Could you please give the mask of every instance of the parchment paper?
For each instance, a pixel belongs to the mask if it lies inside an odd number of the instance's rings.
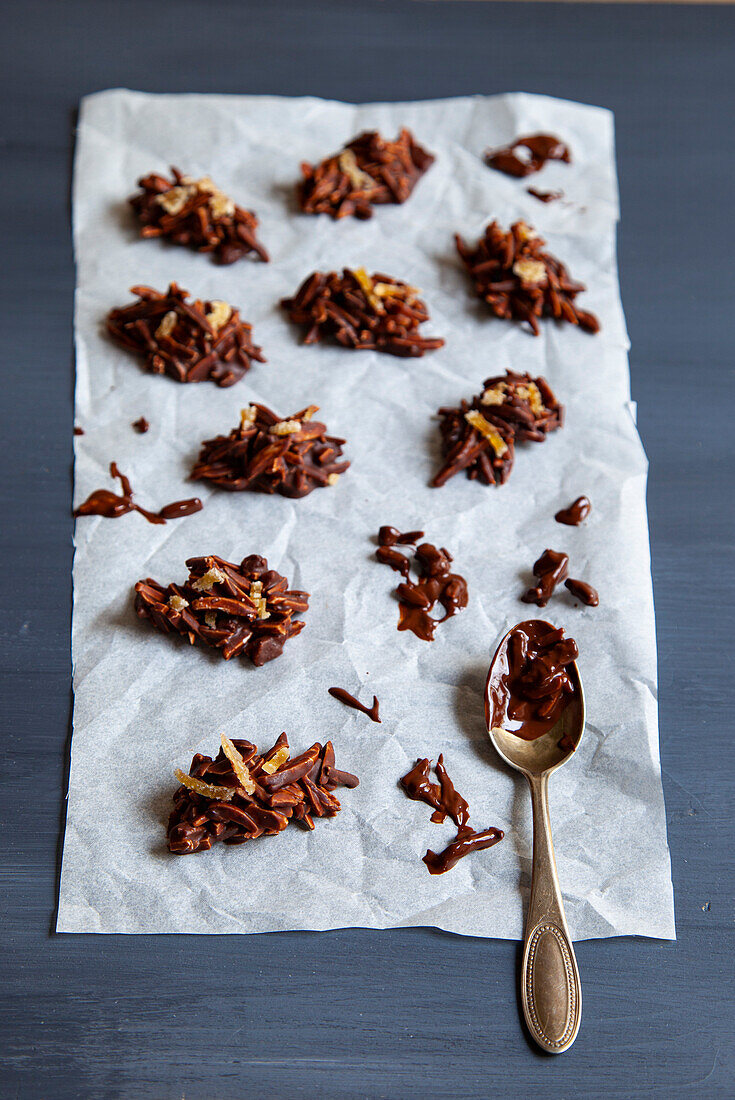
[[[525,783],[496,760],[483,727],[483,688],[490,657],[506,628],[535,612],[519,601],[534,560],[547,545],[571,554],[571,573],[599,587],[600,608],[584,610],[564,591],[541,613],[577,638],[588,705],[588,727],[576,756],[551,781],[551,809],[559,871],[574,938],[632,934],[674,937],[673,902],[658,754],[655,641],[645,498],[647,463],[635,428],[615,256],[617,201],[612,115],[600,109],[525,94],[360,107],[311,99],[143,94],[117,90],[91,96],[83,102],[74,180],[77,381],[76,504],[107,481],[112,458],[131,479],[140,504],[153,508],[197,492],[206,503],[203,512],[161,528],[138,516],[77,521],[73,642],[75,704],[71,775],[57,928],[63,932],[225,932],[423,925],[488,937],[519,938],[530,869],[530,811]],[[215,753],[221,731],[267,746],[285,729],[296,752],[318,739],[334,739],[338,765],[360,775],[360,788],[339,793],[344,811],[307,833],[293,826],[277,837],[185,857],[168,855],[164,833],[178,766],[187,769],[193,752]],[[304,632],[264,668],[220,658],[153,631],[134,616],[131,593],[137,579],[184,580],[189,556],[214,553],[236,561],[255,551],[312,597]],[[140,282],[162,289],[173,279],[201,298],[222,298],[239,306],[268,358],[234,388],[186,385],[144,373],[136,359],[104,337],[103,318]],[[286,416],[313,401],[333,434],[346,436],[352,467],[336,486],[301,499],[222,493],[185,483],[201,441],[236,425],[240,408],[255,399]],[[313,270],[347,265],[387,272],[421,288],[432,317],[424,332],[444,336],[446,347],[415,362],[331,347],[305,347],[277,304]],[[601,317],[599,337],[547,323],[537,340],[515,325],[497,320],[473,297],[452,243],[455,230],[474,240],[493,215],[506,225],[523,216],[590,289],[579,301]],[[520,445],[510,483],[496,491],[458,476],[441,490],[428,487],[439,460],[436,409],[477,393],[485,377],[510,368],[544,374],[567,407],[566,426],[541,445]],[[209,174],[235,201],[256,211],[273,262],[217,267],[208,257],[139,237],[125,202],[140,175],[174,164],[192,175]],[[406,205],[379,208],[370,222],[301,216],[292,193],[301,160],[318,161],[365,127],[393,135],[404,124],[438,157]],[[433,645],[397,631],[396,574],[374,561],[374,535],[384,523],[425,530],[427,539],[448,548],[470,586],[466,612],[439,627]],[[429,876],[420,856],[453,838],[452,826],[430,824],[428,807],[408,801],[396,783],[418,756],[440,754],[471,808],[474,827],[502,826],[505,842],[467,858],[442,878]],[[552,163],[530,181],[511,180],[483,165],[483,149],[541,129],[558,134],[572,146],[573,164]],[[326,693],[333,684],[381,702],[382,726],[342,707]],[[555,524],[553,513],[581,493],[590,495],[594,512],[579,530]],[[528,184],[565,191],[566,201],[543,205],[525,192]],[[144,414],[150,433],[139,437],[129,425]]]

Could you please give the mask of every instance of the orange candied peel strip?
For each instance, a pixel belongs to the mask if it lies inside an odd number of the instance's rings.
[[[242,787],[248,795],[252,795],[255,791],[255,784],[245,763],[242,756],[232,742],[223,734],[221,734],[221,742],[223,751],[226,756],[232,765],[233,770]]]
[[[230,801],[237,792],[234,788],[212,785],[185,773],[181,769],[176,768],[174,773],[180,784],[188,788],[197,794],[206,798],[215,799],[223,801]]]

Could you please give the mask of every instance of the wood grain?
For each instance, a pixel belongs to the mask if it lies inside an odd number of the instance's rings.
[[[732,145],[730,140],[735,12],[726,7],[486,4],[247,2],[29,1],[6,10],[0,52],[3,226],[2,514],[3,600],[0,634],[2,689],[0,912],[3,939],[0,1010],[0,1095],[11,1099],[286,1098],[544,1098],[729,1097],[733,1096],[733,737],[732,610],[735,582],[732,326],[735,272],[730,262]],[[532,1049],[521,1030],[517,1000],[518,946],[417,930],[233,937],[50,936],[68,751],[69,681],[72,262],[68,205],[74,107],[83,93],[120,85],[147,90],[308,94],[353,100],[403,99],[523,89],[607,105],[615,110],[622,203],[619,249],[622,289],[632,340],[633,391],[651,464],[649,499],[659,643],[662,759],[676,891],[679,943],[615,940],[576,945],[586,1004],[582,1030],[571,1052],[550,1062]]]

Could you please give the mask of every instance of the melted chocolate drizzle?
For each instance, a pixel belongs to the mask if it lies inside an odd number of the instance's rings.
[[[555,515],[555,519],[558,523],[570,526],[578,526],[587,518],[591,510],[591,503],[588,497],[582,495],[575,500],[568,507],[560,509]]]
[[[398,544],[415,544],[420,539],[424,537],[424,532],[417,530],[403,533],[394,527],[388,525],[380,526],[378,537],[378,542],[381,547],[389,547]]]
[[[116,462],[111,462],[110,467],[110,474],[113,479],[120,481],[121,495],[117,495],[108,489],[97,489],[72,513],[76,517],[90,515],[98,515],[108,518],[116,518],[134,511],[140,513],[151,524],[165,524],[167,520],[185,517],[201,510],[203,505],[198,497],[173,502],[165,506],[157,514],[145,509],[134,502],[132,489],[128,478],[119,471]]]
[[[476,832],[472,829],[462,830],[458,832],[457,838],[438,854],[429,849],[423,857],[423,861],[432,875],[442,874],[454,867],[459,860],[471,852],[488,848],[497,843],[504,838],[504,831],[492,827],[486,830]]]
[[[571,155],[569,147],[553,135],[541,133],[518,138],[508,146],[488,151],[485,156],[486,163],[496,170],[517,178],[522,178],[537,172],[550,160],[559,160],[566,163],[571,163]]]
[[[503,831],[494,827],[477,833],[469,825],[470,816],[468,803],[456,790],[444,766],[443,755],[439,755],[435,769],[439,782],[435,783],[430,778],[431,761],[427,758],[418,759],[414,766],[400,781],[406,795],[412,800],[424,802],[434,810],[430,819],[433,823],[443,823],[448,815],[458,828],[456,838],[440,854],[428,849],[423,859],[431,875],[442,874],[451,869],[459,860],[472,851],[479,850],[492,846],[504,837]]]
[[[534,740],[544,735],[557,723],[571,696],[573,687],[567,668],[578,656],[578,648],[573,638],[564,638],[564,630],[541,620],[529,620],[518,624],[509,634],[503,651],[496,659],[487,690],[489,725],[504,729],[525,740]]]
[[[543,191],[530,187],[526,189],[527,193],[531,195],[541,202],[545,204],[561,199],[565,193],[561,190],[555,190]]]
[[[377,696],[373,695],[373,704],[369,708],[344,689],[337,687],[330,687],[327,692],[334,698],[346,705],[365,714],[374,722],[380,724],[381,720],[379,716],[379,702]]]
[[[556,551],[547,548],[538,560],[533,564],[533,575],[537,578],[538,584],[528,589],[521,599],[524,603],[534,603],[539,607],[545,607],[552,595],[557,585],[563,581],[567,575],[569,559],[565,553]]]
[[[431,544],[423,543],[414,550],[414,561],[420,577],[415,582],[410,576],[410,560],[391,547],[398,542],[414,542],[424,534],[417,531],[403,535],[394,528],[382,527],[378,535],[379,546],[376,552],[376,559],[402,574],[404,581],[395,589],[399,602],[399,631],[410,630],[423,640],[432,641],[437,624],[445,621],[467,606],[468,597],[466,580],[460,575],[449,572],[453,558],[445,548],[439,549]],[[446,612],[441,618],[435,619],[429,613],[438,602]]]

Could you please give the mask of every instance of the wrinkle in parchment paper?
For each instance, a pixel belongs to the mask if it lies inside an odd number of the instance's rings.
[[[180,497],[201,441],[235,426],[242,406],[262,401],[284,416],[315,402],[331,434],[346,437],[351,468],[336,485],[299,500],[197,489],[204,511],[157,529],[138,516],[77,521],[73,637],[75,703],[70,788],[57,929],[66,932],[229,932],[427,924],[473,936],[519,937],[530,872],[530,810],[525,787],[494,756],[483,727],[483,687],[490,656],[505,630],[529,612],[519,600],[532,563],[547,545],[570,553],[572,572],[600,589],[600,608],[582,609],[563,591],[542,613],[578,639],[590,721],[576,757],[551,782],[551,808],[560,876],[574,938],[631,934],[674,936],[672,894],[658,758],[655,643],[645,499],[647,465],[631,414],[627,346],[615,261],[617,205],[612,116],[599,109],[526,94],[359,107],[310,99],[145,94],[111,90],[83,101],[74,181],[77,373],[75,503],[106,482],[111,459],[130,477],[140,502],[155,508]],[[333,739],[339,765],[362,777],[357,790],[340,792],[343,812],[306,833],[293,826],[275,838],[184,857],[171,856],[164,843],[176,766],[187,767],[194,752],[214,753],[221,732],[268,746],[283,729],[297,752],[317,739]],[[212,553],[236,560],[254,551],[312,596],[306,628],[277,661],[258,669],[191,648],[138,622],[130,594],[137,579],[181,580],[189,556]],[[221,298],[239,306],[268,358],[230,390],[145,375],[137,360],[105,339],[103,319],[140,282],[162,289],[173,279],[200,298]],[[326,346],[305,347],[277,304],[312,271],[360,265],[393,275],[421,288],[432,317],[424,330],[445,337],[446,347],[415,362]],[[508,369],[544,374],[567,409],[566,426],[541,445],[520,446],[509,484],[495,491],[458,476],[440,491],[428,486],[439,460],[436,409],[477,393],[483,379]],[[491,317],[474,298],[453,247],[455,231],[473,241],[493,216],[505,225],[524,217],[589,290],[578,301],[602,319],[599,337],[546,323],[539,338]],[[270,265],[245,260],[225,269],[183,249],[139,239],[125,203],[139,176],[172,164],[196,176],[207,174],[238,202],[257,211]],[[438,158],[405,206],[379,208],[370,223],[299,216],[292,197],[300,160],[319,161],[365,127],[393,135],[405,124]],[[424,529],[428,540],[449,549],[471,592],[468,610],[439,627],[433,645],[396,630],[395,575],[374,561],[375,534],[381,524]],[[418,756],[442,753],[477,827],[500,826],[507,838],[492,850],[470,856],[443,877],[429,876],[420,856],[452,839],[452,826],[431,824],[425,807],[407,800],[396,783]],[[564,190],[568,202],[542,205],[518,182],[485,167],[482,150],[535,130],[556,133],[572,146],[573,164],[549,164],[532,183]],[[340,706],[326,691],[335,684],[381,704],[382,726]],[[559,526],[553,513],[582,493],[594,502],[590,519],[579,530]],[[152,425],[143,437],[129,427],[142,414]]]

